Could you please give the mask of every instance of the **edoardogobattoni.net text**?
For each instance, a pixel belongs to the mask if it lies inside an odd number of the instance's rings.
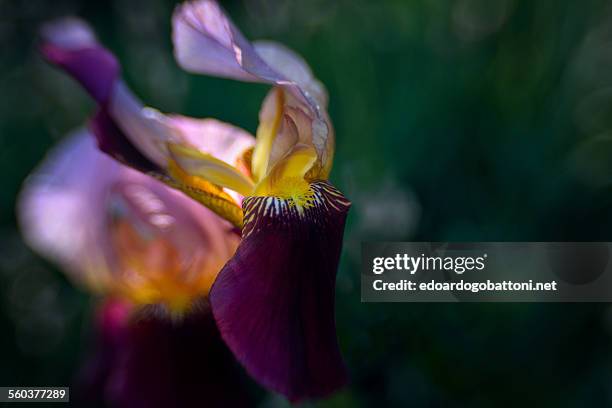
[[[497,282],[489,280],[481,282],[466,282],[462,280],[457,282],[437,282],[433,280],[426,282],[415,282],[404,279],[394,282],[385,282],[382,280],[375,280],[373,283],[373,289],[378,291],[463,291],[476,293],[483,291],[557,291],[557,282],[553,280],[549,282],[534,282],[531,280],[524,282],[515,282],[508,280]]]

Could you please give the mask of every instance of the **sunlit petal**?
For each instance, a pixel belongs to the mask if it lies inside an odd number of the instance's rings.
[[[282,89],[278,88],[273,88],[269,93],[263,103],[259,115],[259,126],[257,130],[257,143],[254,150],[252,160],[252,168],[254,179],[259,182],[266,174],[271,151],[279,130],[283,116],[284,98],[284,93]]]
[[[122,81],[116,81],[107,109],[109,114],[130,142],[145,156],[160,167],[164,166],[168,160],[167,143],[176,139],[176,132],[160,119],[161,113],[153,109],[144,107],[142,103],[127,87]]]
[[[242,226],[242,211],[236,197],[227,192],[221,187],[209,181],[187,173],[169,157],[165,167],[161,170],[144,157],[129,141],[121,130],[105,111],[101,110],[92,121],[90,126],[99,143],[101,150],[108,153],[121,162],[159,179],[172,187],[181,191],[237,226]],[[214,126],[206,127],[210,132],[203,138],[200,126],[189,126],[177,125],[175,133],[188,140],[199,140],[199,144],[207,144],[208,139],[213,148],[233,145],[223,142],[228,133],[226,128],[218,123]],[[172,126],[176,123],[184,124],[187,119],[182,119],[177,122],[165,117],[165,125]],[[231,149],[226,151],[221,149],[222,156],[229,158],[234,157]],[[192,124],[198,120],[189,120]],[[228,134],[234,134],[233,130]],[[218,134],[221,138],[217,139]]]
[[[255,145],[255,138],[250,134],[242,129],[227,123],[217,120],[208,118],[204,119],[199,119],[178,115],[166,115],[166,120],[167,126],[171,127],[177,131],[177,141],[184,145],[190,146],[196,149],[202,153],[208,154],[232,166],[237,166],[242,158],[245,152],[250,149]]]
[[[243,222],[243,212],[237,201],[227,192],[221,187],[211,182],[185,172],[172,160],[168,170],[171,177],[166,183],[181,191],[235,226],[241,229]]]
[[[295,52],[287,47],[279,43],[271,41],[255,41],[253,45],[257,53],[269,66],[289,80],[295,83],[306,93],[314,98],[323,109],[327,108],[328,96],[325,88],[314,76],[310,68],[303,58]]]
[[[145,107],[118,77],[118,66],[112,55],[96,42],[94,35],[86,24],[77,19],[59,21],[48,26],[43,32],[43,51],[46,47],[70,56],[77,52],[79,58],[71,65],[64,64],[62,59],[48,57],[50,61],[60,66],[82,83],[100,104],[100,109],[90,123],[90,127],[98,142],[100,149],[122,163],[153,176],[182,191],[238,226],[242,224],[242,212],[239,206],[240,195],[231,191],[224,191],[220,186],[228,186],[242,195],[251,191],[250,168],[245,161],[249,156],[254,144],[254,138],[243,130],[213,119],[196,119],[175,115],[165,115],[154,109]],[[207,168],[207,174],[212,180],[205,179],[181,169],[176,159],[171,157],[167,147],[170,143],[188,150],[195,149],[205,157],[209,155],[220,161],[237,168],[236,172],[224,165]],[[111,77],[103,64],[98,64],[97,54],[111,56],[117,66]],[[99,84],[88,82],[90,78],[107,78]],[[186,167],[190,169],[194,161],[192,157],[185,160]],[[78,53],[89,49],[96,49],[99,53]],[[198,169],[200,176],[204,170],[201,165]]]
[[[141,151],[136,148],[110,115],[106,109],[100,109],[89,122],[89,127],[93,136],[97,142],[99,149],[121,163],[125,165],[148,174],[154,174],[161,177],[164,173],[163,167],[159,166],[143,155]]]
[[[329,174],[333,158],[333,129],[326,112],[327,96],[323,85],[317,80],[301,57],[283,46],[269,42],[260,42],[253,45],[248,42],[227,16],[217,2],[212,0],[201,0],[185,3],[176,9],[173,18],[173,41],[176,57],[179,64],[188,71],[232,78],[239,80],[263,82],[279,86],[294,99],[293,104],[301,107],[308,112],[312,136],[309,141],[317,151],[318,162],[313,173],[316,178],[325,179]],[[256,148],[253,173],[256,180],[263,177],[262,172],[268,163],[260,156],[271,150],[272,136],[279,123],[276,106],[268,109],[264,106],[262,113],[264,117],[263,128],[257,133],[263,135],[261,148]],[[284,103],[290,103],[288,98]]]
[[[307,145],[298,144],[281,160],[280,160],[263,180],[258,184],[254,195],[269,196],[275,196],[285,198],[290,198],[295,196],[296,194],[305,193],[304,189],[309,189],[309,184],[305,179],[305,175],[312,167],[318,158],[315,149]]]
[[[186,172],[191,175],[199,177],[218,185],[236,191],[243,195],[249,195],[254,187],[252,181],[241,173],[234,167],[221,160],[214,157],[209,154],[203,153],[196,149],[177,144],[169,144],[168,146],[172,159]]]

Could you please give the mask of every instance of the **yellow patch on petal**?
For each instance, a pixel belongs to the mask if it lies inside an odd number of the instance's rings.
[[[221,266],[208,267],[203,259],[197,259],[187,266],[181,258],[180,250],[162,236],[144,236],[130,222],[118,221],[111,230],[111,235],[120,265],[121,274],[114,279],[114,288],[117,293],[137,304],[145,305],[154,304],[162,304],[174,315],[180,315],[188,311],[195,301],[199,298],[207,295]]]
[[[305,177],[317,160],[317,155],[316,151],[313,147],[304,145],[296,145],[288,155],[277,163],[267,176],[256,187],[254,196],[273,196],[290,200],[290,205],[294,205],[300,210],[306,208],[310,208],[314,202],[314,194],[310,186],[310,182]]]
[[[247,177],[252,178],[252,157],[254,148],[251,147],[247,149],[238,157],[236,165],[237,169],[247,176]]]
[[[201,178],[222,187],[228,188],[243,195],[248,195],[252,190],[254,186],[252,181],[234,167],[221,160],[218,159],[209,154],[203,153],[196,149],[173,143],[169,143],[168,148],[173,161],[187,173]]]
[[[181,190],[190,197],[202,204],[237,227],[242,229],[243,219],[243,212],[239,204],[227,193],[221,187],[199,177],[189,174],[182,169],[175,161],[171,159],[168,164],[167,170],[171,178],[171,180],[163,180],[172,187]]]
[[[260,123],[257,130],[256,137],[256,143],[252,157],[252,173],[255,181],[260,181],[265,177],[272,147],[280,126],[283,114],[283,109],[285,102],[284,90],[281,88],[275,88],[269,93],[264,102],[260,115]]]

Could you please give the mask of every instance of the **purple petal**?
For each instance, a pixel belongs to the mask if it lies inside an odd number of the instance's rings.
[[[346,372],[336,340],[334,310],[335,278],[340,254],[345,220],[350,204],[339,191],[325,181],[311,184],[316,199],[314,207],[303,209],[303,215],[285,200],[272,197],[246,197],[243,203],[246,222],[243,231],[243,239],[235,255],[221,271],[211,290],[210,299],[214,315],[223,338],[247,371],[263,385],[284,395],[292,401],[326,396],[346,383]]]
[[[123,158],[123,162],[141,170],[145,169],[149,171],[156,166],[165,166],[167,154],[164,149],[165,141],[171,137],[170,132],[151,115],[121,81],[119,76],[120,66],[114,55],[97,42],[93,33],[87,24],[80,20],[72,18],[48,23],[41,31],[43,41],[41,51],[48,61],[62,68],[82,85],[100,105],[102,111],[94,120],[95,135],[100,137],[99,143],[110,156]],[[97,126],[96,121],[102,122]]]
[[[42,31],[43,41],[41,52],[50,62],[63,68],[78,81],[92,96],[99,103],[103,104],[107,102],[111,94],[115,82],[119,76],[120,66],[113,54],[99,44],[86,24],[76,19],[66,19],[45,26]]]
[[[98,44],[93,33],[86,23],[76,19],[67,19],[46,25],[42,31],[44,42],[41,49],[49,61],[62,67],[85,87],[100,104],[100,110],[91,122],[91,128],[102,150],[119,161],[142,172],[161,175],[168,161],[167,142],[192,145],[233,165],[238,157],[254,144],[254,138],[245,131],[224,123],[210,119],[200,120],[174,115],[166,116],[151,108],[146,108],[118,77],[119,66],[114,56],[108,51]],[[107,69],[112,59],[114,70]]]
[[[162,175],[164,171],[140,152],[131,142],[121,129],[119,128],[106,109],[100,109],[96,115],[90,121],[89,126],[97,141],[98,147],[100,150],[122,163],[128,166],[145,173]]]
[[[100,308],[95,316],[96,344],[95,351],[81,368],[76,383],[76,400],[82,400],[97,399],[101,402],[107,379],[111,373],[118,356],[132,309],[132,304],[116,300],[107,300]]]
[[[145,320],[129,319],[129,315],[116,313],[115,302],[110,302],[101,310],[98,329],[98,342],[92,355],[77,380],[78,394],[82,403],[104,402],[111,406],[120,408],[193,407],[251,406],[254,402],[246,391],[238,366],[234,364],[232,355],[221,340],[210,311],[203,309],[179,322],[149,318]]]

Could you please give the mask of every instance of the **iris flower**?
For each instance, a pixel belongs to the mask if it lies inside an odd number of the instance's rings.
[[[98,150],[92,135],[85,131],[78,131],[58,146],[26,183],[19,200],[19,213],[22,230],[30,245],[62,266],[75,283],[105,299],[97,313],[95,328],[97,333],[94,351],[77,378],[77,399],[82,402],[103,401],[114,407],[141,407],[200,406],[203,392],[211,406],[246,405],[248,398],[240,384],[240,374],[232,364],[231,354],[222,342],[206,300],[211,285],[223,264],[231,257],[239,241],[230,224],[179,192],[154,179],[121,165]],[[183,312],[187,307],[191,311],[187,316]]]
[[[251,375],[263,385],[284,395],[292,401],[326,396],[346,383],[346,373],[336,338],[334,310],[335,279],[341,250],[344,225],[350,202],[328,181],[334,154],[334,131],[327,112],[327,93],[303,59],[284,46],[271,42],[248,42],[216,2],[204,0],[184,4],[176,8],[173,18],[173,41],[176,60],[187,71],[251,82],[262,82],[272,86],[262,105],[255,138],[240,130],[214,120],[163,114],[142,104],[130,91],[121,78],[119,64],[114,56],[97,41],[91,31],[80,22],[70,21],[48,26],[43,33],[42,52],[50,62],[61,67],[78,81],[98,103],[98,111],[89,123],[100,149],[122,163],[149,175],[186,194],[234,226],[240,241],[234,254],[221,268],[213,283],[208,297],[215,320],[222,337],[235,356]]]

